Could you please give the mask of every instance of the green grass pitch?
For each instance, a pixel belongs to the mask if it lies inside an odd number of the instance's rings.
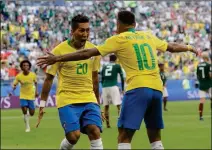
[[[211,116],[210,103],[211,102],[207,101],[204,106],[204,121],[199,121],[198,110],[198,105],[199,101],[180,101],[176,102],[168,102],[168,112],[163,112],[164,118],[165,128],[162,132],[162,139],[165,149],[211,149]],[[35,127],[37,116],[38,109],[36,109],[36,113],[34,117],[30,119],[31,132],[25,134],[25,130],[22,113],[20,109],[1,110],[1,149],[32,149],[45,148],[58,149],[61,141],[64,137],[64,133],[59,121],[59,119],[56,108],[46,108],[46,113],[40,125],[37,129]],[[111,106],[110,112],[111,118],[111,122],[112,128],[109,129],[105,128],[105,123],[103,130],[102,137],[104,148],[111,149],[117,149],[117,136],[118,134],[116,126],[117,120],[117,114],[116,107]],[[144,123],[142,123],[141,128],[135,135],[132,144],[133,149],[139,148],[140,149],[150,149]],[[79,141],[75,147],[77,149],[89,149],[90,145],[87,136],[81,135]]]

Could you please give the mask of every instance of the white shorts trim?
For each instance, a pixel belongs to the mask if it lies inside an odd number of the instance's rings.
[[[113,87],[108,87],[102,88],[102,92],[103,106],[108,105],[112,103],[114,105],[120,105],[121,103],[121,99],[120,92],[118,86],[111,86]]]
[[[168,88],[164,87],[163,92],[163,97],[168,97],[169,96],[168,93],[167,89]]]
[[[212,88],[211,87],[207,93],[207,91],[199,90],[199,97],[202,98],[207,98],[208,96],[211,97],[212,95],[211,96],[212,92]]]

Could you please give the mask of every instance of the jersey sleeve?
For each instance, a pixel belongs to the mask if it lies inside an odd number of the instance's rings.
[[[160,51],[165,52],[167,50],[168,44],[165,40],[161,40],[155,36],[153,35],[151,36],[153,37],[156,47],[156,49]]]
[[[13,85],[17,85],[19,82],[19,75],[17,75],[14,80],[13,83]]]
[[[115,53],[121,49],[121,46],[119,42],[118,41],[118,36],[116,35],[114,36],[113,36],[109,38],[102,44],[98,46],[96,46],[96,47],[102,56],[104,56],[111,53]]]
[[[100,67],[100,64],[101,56],[96,56],[95,58],[94,56],[93,66],[93,70],[91,71],[99,71]]]
[[[54,64],[47,67],[46,73],[50,74],[54,76],[55,76],[59,67],[60,63],[61,62],[58,62]],[[60,52],[59,48],[56,47],[56,48],[52,50],[52,53],[57,56],[59,56],[60,55],[59,50]]]

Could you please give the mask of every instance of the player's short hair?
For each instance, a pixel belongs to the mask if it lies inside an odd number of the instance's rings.
[[[204,59],[208,59],[209,61],[209,56],[208,52],[202,52],[201,57]]]
[[[120,11],[118,13],[118,21],[122,23],[122,24],[131,25],[135,23],[135,16],[132,12],[124,10]]]
[[[115,62],[117,58],[117,57],[113,54],[109,56],[110,61],[111,61]]]
[[[76,30],[78,28],[78,24],[81,23],[88,23],[89,22],[89,18],[87,16],[80,14],[77,15],[72,18],[71,24],[72,30]]]
[[[31,69],[31,65],[32,66],[30,61],[28,60],[23,60],[22,62],[21,60],[20,67],[22,69],[24,63],[28,63],[29,65],[29,69]]]

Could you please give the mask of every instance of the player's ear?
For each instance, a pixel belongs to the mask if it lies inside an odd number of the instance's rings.
[[[134,28],[136,28],[136,23],[133,23]]]

